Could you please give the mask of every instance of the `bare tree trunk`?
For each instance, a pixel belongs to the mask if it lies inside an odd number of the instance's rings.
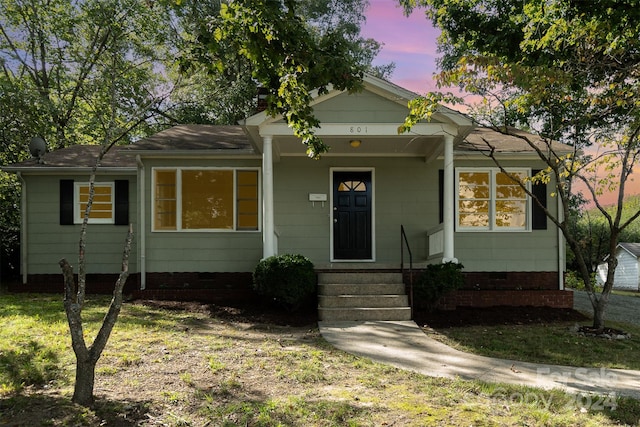
[[[63,272],[65,288],[64,306],[67,317],[72,340],[72,345],[76,358],[76,377],[72,401],[84,406],[90,406],[94,401],[95,368],[98,361],[116,322],[122,305],[122,292],[129,274],[128,263],[133,235],[133,228],[130,224],[123,252],[121,272],[115,284],[113,295],[108,311],[103,320],[102,326],[91,346],[87,347],[84,338],[81,315],[84,302],[84,291],[81,297],[75,290],[75,283],[73,273],[73,269],[66,259],[62,259],[59,263]]]
[[[76,373],[73,398],[72,396],[72,401],[83,406],[91,406],[94,402],[94,396],[93,394],[95,378],[95,371],[97,360],[81,360],[77,357],[76,368]]]

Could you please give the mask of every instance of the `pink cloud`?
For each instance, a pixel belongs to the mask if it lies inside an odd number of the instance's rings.
[[[395,83],[410,90],[420,93],[435,90],[433,75],[436,71],[436,41],[439,31],[434,28],[421,10],[417,10],[408,17],[403,14],[403,10],[393,1],[386,1],[373,0],[366,13],[366,23],[362,30],[362,36],[371,37],[384,44],[380,53],[373,64],[385,64],[391,62],[396,63],[396,70],[390,79]]]

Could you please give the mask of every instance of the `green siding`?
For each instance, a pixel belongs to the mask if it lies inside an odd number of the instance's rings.
[[[552,222],[548,221],[546,230],[534,230],[527,232],[455,232],[455,255],[468,271],[558,271],[558,230]],[[456,167],[496,167],[492,160],[468,160],[462,159],[456,161]],[[544,166],[533,161],[517,161],[513,160],[502,162],[505,167],[543,168]],[[553,185],[549,184],[547,191],[547,204],[550,211],[555,214],[557,210],[557,198],[551,195]]]
[[[275,199],[275,218],[280,253],[301,253],[307,256],[316,264],[327,264],[330,260],[331,208],[330,168],[373,168],[374,184],[375,235],[375,257],[377,263],[387,265],[400,264],[400,224],[404,225],[415,263],[424,263],[428,261],[428,246],[427,231],[439,224],[438,171],[443,168],[442,161],[427,163],[421,158],[333,158],[328,156],[319,161],[294,157],[284,158],[275,165],[274,175]],[[468,271],[558,271],[557,231],[550,221],[548,229],[525,232],[455,232],[455,255]],[[308,201],[308,193],[327,193],[328,199],[323,208],[322,203]],[[464,160],[456,162],[456,166],[474,166],[493,167],[491,162]],[[548,196],[548,204],[553,213],[556,208],[556,199]],[[529,162],[510,162],[508,166],[527,166]]]
[[[66,257],[77,273],[78,247],[81,225],[59,225],[59,179],[73,179],[74,181],[87,182],[90,178],[85,175],[46,176],[38,175],[23,175],[26,183],[27,209],[27,268],[29,274],[51,274],[60,273],[59,260]],[[86,263],[87,273],[119,273],[121,269],[122,254],[127,233],[127,226],[108,224],[89,224],[87,231],[86,248]],[[97,176],[96,181],[111,182],[118,179],[129,180],[129,219],[134,225],[134,232],[136,232],[137,210],[137,186],[135,176],[117,175]],[[133,273],[137,272],[136,241],[134,236],[128,270]]]
[[[406,104],[399,104],[368,91],[364,91],[358,93],[350,94],[344,93],[328,100],[320,104],[314,106],[314,113],[322,123],[351,123],[355,122],[368,123],[403,123],[408,112],[408,108]]]
[[[330,260],[330,237],[332,230],[330,219],[331,210],[330,201],[331,197],[330,178],[331,168],[373,168],[376,252],[376,262],[386,264],[400,262],[400,225],[404,224],[415,256],[425,261],[427,257],[426,230],[438,224],[438,192],[437,187],[438,169],[419,158],[367,158],[355,159],[333,158],[327,156],[318,162],[303,158],[283,158],[274,170],[275,204],[275,219],[280,253],[301,253],[307,256],[316,264],[327,264]],[[328,200],[323,207],[321,202],[308,202],[308,193],[327,193]]]
[[[306,255],[317,265],[329,264],[332,227],[330,175],[332,168],[372,168],[374,181],[375,259],[379,265],[400,265],[400,224],[404,225],[416,264],[428,262],[427,230],[439,225],[438,172],[442,167],[442,161],[427,163],[422,158],[400,157],[383,158],[379,157],[345,158],[326,156],[317,162],[303,157],[284,157],[274,164],[275,227],[278,238],[279,253],[300,253]],[[251,272],[262,256],[262,232],[151,232],[151,173],[153,167],[261,167],[260,159],[216,160],[199,159],[178,161],[143,159],[145,167],[145,208],[146,272]],[[514,233],[506,232],[455,232],[455,255],[468,271],[557,271],[558,232],[550,221],[547,230]],[[63,178],[86,182],[87,176],[54,176],[26,175],[28,208],[28,273],[33,274],[59,273],[58,262],[63,256],[76,266],[80,225],[59,226],[59,180]],[[88,273],[115,273],[119,271],[123,244],[126,233],[126,226],[90,224],[88,231],[87,248]],[[138,185],[134,176],[105,176],[99,180],[130,179],[130,219],[136,232],[130,262],[130,272],[138,272],[139,215],[137,209]],[[461,159],[456,161],[456,167],[484,166],[493,167],[492,161]],[[308,193],[325,193],[328,197],[326,204],[308,201]],[[555,213],[557,200],[548,195],[549,208]],[[511,161],[508,166],[528,166],[528,161]]]
[[[252,272],[262,256],[262,231],[176,232],[153,232],[151,215],[152,167],[219,167],[223,168],[246,167],[261,167],[261,161],[244,159],[230,160],[221,160],[201,159],[181,160],[143,159],[145,170],[145,204],[146,272]]]

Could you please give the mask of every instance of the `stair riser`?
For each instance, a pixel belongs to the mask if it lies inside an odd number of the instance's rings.
[[[408,307],[408,297],[405,295],[348,295],[328,296],[320,295],[318,299],[319,307],[324,308],[360,308],[364,307],[371,308],[381,308],[404,307]]]
[[[382,283],[399,284],[403,283],[402,274],[398,273],[318,273],[318,284],[371,284]]]
[[[404,284],[320,284],[318,287],[318,295],[379,295],[402,294],[406,293]]]
[[[318,312],[320,321],[392,321],[411,320],[411,312],[409,308],[401,308],[385,309],[377,308],[357,309],[353,308],[337,309],[331,309],[319,308]]]

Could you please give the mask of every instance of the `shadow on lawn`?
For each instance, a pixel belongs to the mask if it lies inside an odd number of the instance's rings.
[[[104,425],[120,427],[136,426],[143,420],[149,420],[148,408],[150,404],[146,402],[123,400],[109,400],[97,399],[94,405],[89,409],[71,402],[70,398],[54,392],[39,391],[34,393],[20,394],[0,400],[0,425],[16,427],[28,427],[42,425],[59,425],[92,426]]]
[[[5,384],[12,386],[15,390],[19,390],[26,386],[41,386],[49,382],[57,376],[59,357],[53,350],[46,348],[36,341],[31,340],[21,346],[20,350],[14,350],[12,349],[0,351],[0,381]]]

